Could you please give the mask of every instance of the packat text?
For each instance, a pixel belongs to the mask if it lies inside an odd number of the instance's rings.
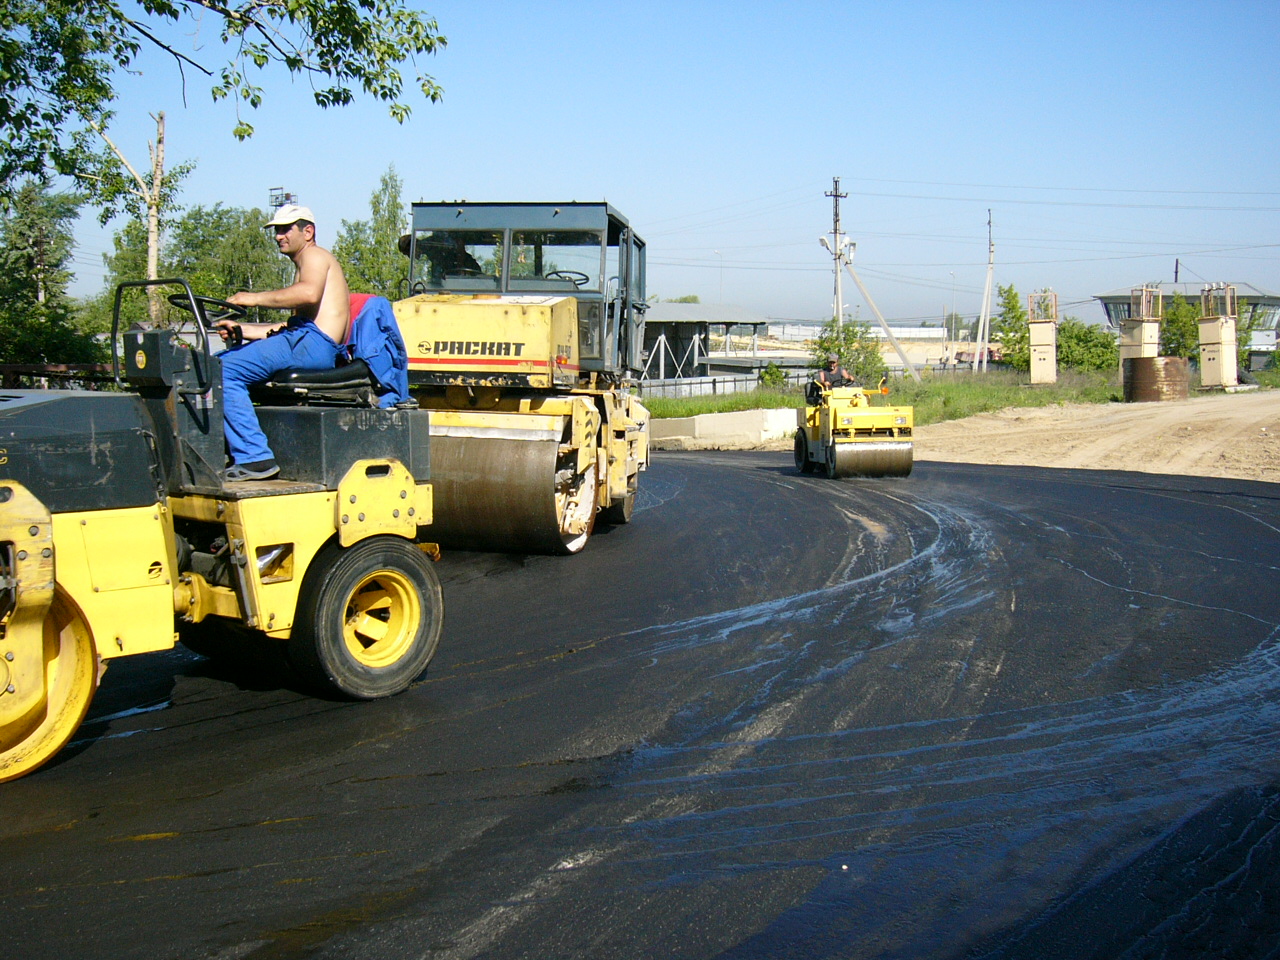
[[[417,348],[420,354],[447,356],[477,356],[518,357],[522,355],[525,342],[484,341],[421,341]]]

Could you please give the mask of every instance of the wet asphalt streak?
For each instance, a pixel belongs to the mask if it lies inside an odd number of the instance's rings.
[[[21,958],[739,958],[1280,956],[1280,594],[1280,485],[1145,475],[921,463],[906,481],[833,481],[795,474],[788,453],[660,454],[646,477],[633,524],[600,531],[580,557],[564,558],[455,554],[441,562],[448,619],[441,651],[424,678],[403,696],[364,705],[312,699],[258,669],[229,669],[181,650],[113,663],[77,742],[43,772],[0,788],[6,953]]]

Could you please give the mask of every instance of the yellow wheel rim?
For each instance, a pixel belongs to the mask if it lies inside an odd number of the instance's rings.
[[[422,612],[419,598],[411,581],[398,572],[383,570],[370,575],[362,580],[348,599],[344,621],[343,638],[350,655],[364,666],[375,669],[390,666],[410,653],[422,623]]]
[[[45,663],[45,699],[39,708],[21,717],[5,718],[0,729],[0,782],[20,777],[40,767],[63,747],[79,727],[88,709],[97,685],[97,667],[95,651],[89,631],[75,606],[59,591],[55,596],[43,626],[43,643]]]

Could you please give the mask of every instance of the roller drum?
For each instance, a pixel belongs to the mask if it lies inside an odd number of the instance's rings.
[[[573,529],[564,530],[566,509],[564,491],[557,497],[556,478],[559,443],[555,440],[502,439],[489,437],[433,436],[431,440],[431,480],[433,488],[434,520],[430,531],[432,539],[455,548],[508,552],[565,554],[580,550],[590,532],[590,520],[583,531],[582,509],[576,523],[568,522]],[[594,476],[582,482],[590,487],[589,517],[594,518],[595,504]]]
[[[841,443],[835,445],[835,477],[904,477],[910,474],[913,464],[913,444],[908,441],[867,441],[869,442]]]

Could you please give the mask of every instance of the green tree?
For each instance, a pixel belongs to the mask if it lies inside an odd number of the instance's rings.
[[[397,299],[399,283],[407,276],[407,260],[399,251],[398,242],[406,227],[405,205],[402,198],[403,184],[392,163],[382,176],[378,187],[370,197],[370,220],[343,221],[331,251],[342,264],[352,292],[370,293]]]
[[[310,79],[314,100],[321,108],[350,104],[357,89],[387,104],[392,117],[402,123],[412,112],[403,97],[402,66],[420,54],[432,54],[447,43],[436,22],[404,0],[269,0],[227,4],[211,0],[6,0],[0,7],[0,130],[0,195],[7,195],[16,177],[24,174],[41,175],[51,167],[64,175],[84,172],[92,153],[96,127],[107,128],[119,79],[129,76],[143,48],[157,49],[173,59],[176,82],[193,70],[205,75],[213,99],[233,102],[237,121],[231,133],[242,140],[254,132],[240,110],[259,107],[264,93],[255,83],[261,72],[273,68]],[[438,101],[443,93],[430,75],[418,74],[416,84],[427,100]],[[200,61],[204,57],[226,57],[220,63]]]
[[[51,192],[46,185],[28,180],[17,189],[9,211],[0,218],[0,363],[81,363],[101,360],[101,351],[90,335],[81,332],[75,325],[73,305],[65,292],[71,276],[68,267],[74,242],[71,225],[78,216],[79,199],[71,194]]]
[[[180,183],[194,168],[194,163],[187,162],[165,171],[165,114],[161,112],[152,117],[157,123],[156,139],[148,144],[150,169],[141,173],[97,124],[91,124],[108,147],[89,162],[89,171],[76,176],[88,195],[100,208],[99,220],[104,226],[119,213],[135,215],[146,225],[147,253],[145,279],[159,279],[162,234],[178,207],[176,196]],[[160,288],[148,288],[147,295],[152,321],[160,320],[162,308]]]
[[[825,323],[820,334],[813,342],[811,357],[814,371],[826,365],[827,354],[835,353],[839,356],[841,366],[845,367],[853,377],[865,384],[875,383],[887,373],[887,367],[880,350],[880,343],[872,334],[868,323],[847,318],[838,327],[834,317]]]
[[[776,362],[771,361],[758,373],[758,379],[762,388],[779,390],[786,388],[786,374]]]
[[[146,228],[140,220],[130,219],[112,237],[112,252],[103,254],[103,262],[107,269],[104,287],[97,295],[81,302],[79,306],[80,323],[83,329],[104,333],[111,331],[113,302],[117,284],[122,281],[144,279],[146,275],[148,251]],[[146,296],[138,289],[125,290],[122,300],[122,315],[136,320],[147,313]]]
[[[1182,357],[1196,359],[1199,355],[1199,321],[1201,310],[1199,303],[1188,301],[1180,292],[1174,294],[1172,301],[1166,304],[1160,332],[1160,349],[1163,356]]]
[[[700,300],[699,296],[695,294],[691,294],[667,299],[662,302],[672,303],[695,304],[699,304]]]
[[[294,270],[287,258],[283,257],[262,226],[270,217],[257,208],[226,207],[219,203],[210,207],[196,206],[176,220],[169,231],[164,268],[166,276],[186,278],[195,293],[223,299],[237,291],[278,289],[292,282]]]
[[[293,268],[268,238],[261,225],[269,218],[261,210],[215,205],[211,207],[196,206],[169,224],[164,256],[158,270],[164,277],[186,278],[194,293],[223,298],[239,290],[278,289],[292,281]],[[113,253],[103,256],[108,272],[104,291],[82,306],[83,326],[109,331],[116,285],[122,281],[142,279],[146,275],[148,245],[146,228],[139,220],[130,220],[113,236]],[[138,319],[144,310],[142,294],[136,290],[126,291],[121,305],[125,323]],[[165,288],[165,295],[178,291]]]
[[[1083,370],[1113,370],[1118,367],[1119,353],[1116,334],[1101,327],[1089,325],[1075,317],[1067,316],[1057,326],[1057,361],[1060,366]]]
[[[964,318],[960,314],[953,311],[948,314],[945,321],[946,334],[946,338],[953,341],[963,339],[961,335],[966,330]]]
[[[993,338],[999,341],[1004,362],[1019,371],[1030,371],[1030,343],[1028,314],[1014,285],[1005,286],[998,286],[999,308],[993,324]]]
[[[1248,371],[1250,364],[1250,347],[1252,340],[1252,334],[1256,327],[1255,317],[1246,299],[1241,299],[1236,301],[1237,327],[1237,363],[1239,371]]]

